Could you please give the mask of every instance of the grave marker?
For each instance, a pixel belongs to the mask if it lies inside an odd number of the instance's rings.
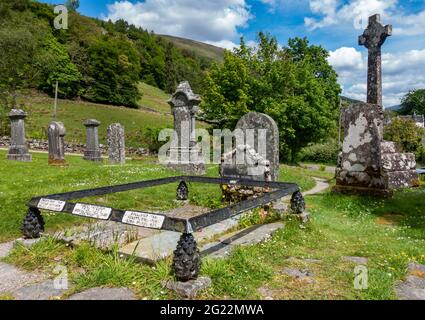
[[[25,137],[25,125],[24,121],[27,115],[23,110],[13,109],[8,115],[11,122],[11,140],[9,150],[7,155],[7,159],[9,160],[25,162],[32,162],[32,157],[29,153]]]
[[[107,130],[108,151],[109,157],[109,162],[112,164],[125,164],[125,139],[124,128],[120,123],[116,123],[110,125]]]
[[[83,159],[90,161],[102,161],[101,154],[99,147],[98,132],[98,128],[101,123],[99,121],[92,119],[88,119],[84,124],[86,128],[86,136],[87,134],[86,141],[86,150],[85,150]]]
[[[49,157],[48,162],[52,165],[64,165],[66,164],[64,151],[65,147],[64,139],[65,133],[65,128],[62,122],[58,122],[54,121],[49,124],[48,129],[48,149]]]

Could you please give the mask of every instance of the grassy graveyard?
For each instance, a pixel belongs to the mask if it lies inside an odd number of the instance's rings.
[[[258,245],[238,248],[226,259],[204,259],[202,274],[212,278],[213,286],[201,295],[201,299],[220,298],[254,299],[269,296],[278,299],[395,299],[393,289],[395,284],[405,276],[408,262],[425,263],[425,211],[422,206],[425,187],[398,192],[393,199],[379,200],[372,198],[340,196],[328,193],[306,197],[308,209],[313,221],[302,228],[298,220],[287,219],[285,228],[277,232],[271,240]],[[176,173],[158,166],[152,158],[137,161],[131,160],[124,166],[112,166],[89,163],[76,156],[68,156],[69,168],[49,168],[46,154],[33,154],[35,160],[30,164],[4,161],[5,152],[1,151],[0,202],[4,204],[0,221],[1,242],[19,236],[19,228],[25,209],[25,204],[32,196],[162,177]],[[139,264],[134,261],[121,259],[117,251],[103,252],[88,245],[72,248],[52,238],[39,243],[32,248],[16,247],[6,261],[26,270],[40,270],[53,274],[54,267],[59,263],[68,267],[71,280],[75,285],[69,294],[96,286],[129,287],[135,291],[139,299],[155,299],[178,298],[161,286],[161,281],[172,278],[171,259],[164,260],[153,267]],[[168,209],[173,203],[175,186],[171,185],[139,191],[128,192],[89,200],[99,204],[106,204],[120,208],[160,210]],[[304,191],[314,187],[313,176],[331,179],[332,173],[281,166],[281,180],[299,183]],[[191,188],[190,202],[204,206],[215,207],[220,205],[220,193],[217,187],[197,185]],[[368,290],[356,290],[353,286],[355,264],[344,260],[343,256],[359,256],[368,258],[369,286]],[[64,214],[45,215],[48,231],[65,228],[71,225],[83,223],[84,219]],[[313,281],[291,278],[281,273],[284,268],[308,268],[314,275]],[[210,166],[207,174],[214,177],[217,173],[217,167]],[[306,258],[321,260],[316,262],[306,262]]]

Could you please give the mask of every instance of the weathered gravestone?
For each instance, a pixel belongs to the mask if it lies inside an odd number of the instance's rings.
[[[174,120],[174,126],[175,134],[171,143],[171,147],[169,152],[170,158],[167,162],[167,166],[174,169],[182,171],[189,174],[205,174],[205,164],[204,159],[200,155],[200,151],[197,144],[197,140],[195,124],[195,116],[199,109],[199,104],[201,101],[201,97],[193,92],[188,82],[185,81],[180,83],[172,97],[168,102],[171,107]]]
[[[86,149],[84,153],[84,157],[82,157],[86,160],[93,161],[102,161],[100,148],[99,147],[98,132],[98,128],[101,123],[99,121],[92,119],[88,119],[84,124],[86,128]]]
[[[124,129],[122,125],[118,123],[110,125],[107,130],[107,138],[108,146],[109,162],[112,164],[125,164],[125,138]]]
[[[66,165],[64,149],[64,144],[65,128],[62,122],[51,122],[48,127],[48,152],[49,156],[48,163],[52,165]]]
[[[11,123],[11,140],[9,150],[7,155],[7,159],[10,160],[26,162],[31,162],[33,157],[29,154],[25,136],[25,125],[24,120],[27,115],[23,110],[13,109],[8,115],[10,119]]]
[[[223,155],[220,167],[220,175],[223,177],[229,177],[237,179],[264,181],[277,181],[279,174],[279,131],[275,122],[270,116],[261,113],[251,112],[242,117],[237,124],[234,133],[235,147],[229,152]],[[227,185],[223,185],[222,188],[224,199],[232,202],[246,199],[266,192],[265,188],[257,187],[246,187]]]
[[[415,155],[398,153],[394,142],[384,141],[383,136],[384,117],[382,103],[382,81],[381,58],[381,47],[387,37],[391,35],[392,26],[381,26],[379,14],[369,18],[369,24],[363,35],[359,37],[359,44],[367,47],[369,51],[367,103],[357,103],[347,108],[342,111],[342,123],[344,130],[343,150],[339,157],[336,172],[337,186],[333,189],[338,192],[360,194],[390,195],[393,189],[413,186],[417,180]]]

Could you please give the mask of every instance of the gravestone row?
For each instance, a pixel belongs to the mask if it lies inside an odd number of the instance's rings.
[[[15,161],[28,162],[32,162],[32,157],[29,153],[25,136],[25,119],[27,115],[23,110],[18,110],[14,109],[8,115],[11,122],[11,136],[7,159]],[[65,155],[65,142],[64,140],[66,132],[63,122],[54,121],[49,124],[47,131],[48,135],[48,163],[51,165],[66,166]],[[125,164],[125,136],[124,127],[118,123],[114,123],[109,126],[107,130],[107,135],[109,162],[112,164]],[[98,130],[100,122],[93,119],[89,119],[84,124],[86,128],[86,135],[87,143],[83,159],[91,161],[102,161],[101,152],[99,145]]]

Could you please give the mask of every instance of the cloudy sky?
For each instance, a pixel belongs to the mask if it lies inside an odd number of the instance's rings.
[[[393,24],[393,36],[388,38],[383,48],[384,104],[389,107],[400,103],[400,98],[408,91],[417,88],[425,88],[425,0],[232,0],[80,0],[80,13],[90,16],[114,20],[122,18],[134,24],[161,34],[167,34],[184,37],[206,42],[230,49],[237,44],[242,34],[249,41],[255,41],[258,31],[266,31],[277,37],[280,44],[285,44],[288,38],[297,36],[306,37],[314,44],[321,45],[330,51],[329,61],[337,71],[346,96],[365,101],[366,82],[367,50],[363,47],[358,46],[358,37],[366,26],[368,16],[377,13],[381,14],[383,24]],[[45,0],[42,2],[57,3],[60,0]]]

